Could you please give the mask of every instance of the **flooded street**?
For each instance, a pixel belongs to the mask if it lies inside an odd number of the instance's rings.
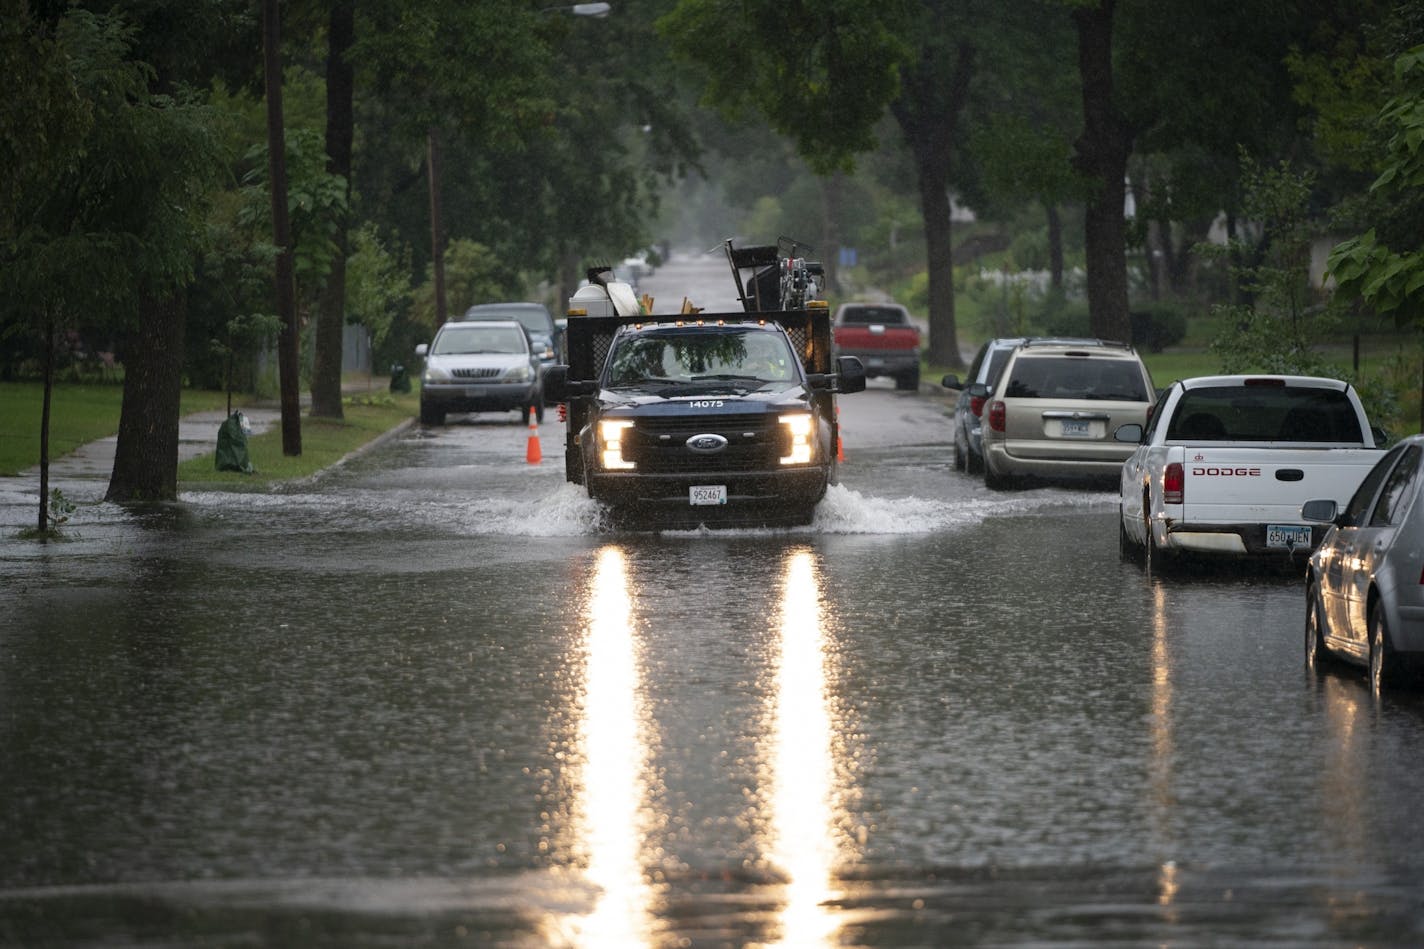
[[[838,946],[979,944],[1397,946],[1424,940],[1424,828],[1415,817],[1424,788],[1424,699],[1415,694],[1373,701],[1358,670],[1307,673],[1302,660],[1303,588],[1295,576],[1153,577],[1117,557],[1116,494],[1053,487],[998,494],[953,470],[944,397],[898,393],[883,382],[841,401],[847,461],[811,527],[773,531],[627,533],[606,528],[599,508],[563,479],[561,425],[541,425],[542,465],[525,463],[527,432],[514,415],[453,416],[449,427],[412,431],[313,482],[275,494],[188,492],[174,508],[138,516],[98,502],[102,481],[61,484],[81,504],[60,544],[15,541],[33,517],[34,484],[0,481],[0,944],[22,946]]]

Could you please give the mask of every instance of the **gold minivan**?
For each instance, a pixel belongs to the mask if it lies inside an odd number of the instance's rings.
[[[1028,340],[1015,349],[984,405],[982,432],[985,486],[996,489],[1008,488],[1021,478],[1117,482],[1123,461],[1133,452],[1134,444],[1115,439],[1118,428],[1131,422],[1145,427],[1156,398],[1151,376],[1136,351],[1129,345],[1104,341],[1097,345],[1065,344],[1060,342]]]

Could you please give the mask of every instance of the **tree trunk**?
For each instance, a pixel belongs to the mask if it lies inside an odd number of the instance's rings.
[[[902,90],[890,108],[910,148],[916,165],[927,252],[929,303],[929,331],[928,360],[932,364],[961,370],[965,365],[957,343],[951,237],[950,172],[955,126],[967,100],[970,81],[975,71],[978,50],[968,43],[958,43],[952,63],[948,65],[939,51],[927,48],[921,61],[902,73]]]
[[[447,307],[445,291],[444,244],[441,214],[439,146],[437,130],[432,126],[428,130],[428,171],[432,248],[432,259],[435,305],[435,325],[437,329],[447,321]]]
[[[319,306],[313,353],[311,414],[316,417],[343,419],[341,390],[345,294],[353,130],[354,73],[347,58],[354,39],[354,0],[337,0],[332,6],[329,23],[326,81],[327,91],[327,125],[326,132],[327,172],[345,179],[346,206],[339,210],[335,240],[338,249]]]
[[[184,348],[186,309],[182,295],[175,293],[163,297],[144,299],[136,329],[129,334],[124,350],[124,387],[114,466],[105,499],[116,503],[170,501],[177,498],[177,457],[182,379],[181,358]]]
[[[947,177],[939,162],[931,160],[917,160],[919,186],[927,249],[929,313],[929,342],[927,358],[932,365],[960,369],[965,366],[958,347],[954,296],[951,209]]]
[[[1050,279],[1050,286],[1055,293],[1061,294],[1064,289],[1064,253],[1061,215],[1056,204],[1047,203],[1046,208]]]
[[[839,277],[840,235],[845,229],[841,226],[844,177],[843,172],[837,171],[821,179],[823,203],[822,233],[817,239],[817,251],[815,259],[822,263],[824,270],[824,286],[827,292],[837,294],[841,292]]]
[[[1089,197],[1085,217],[1085,250],[1091,331],[1098,337],[1127,341],[1131,338],[1126,261],[1125,176],[1133,137],[1113,104],[1112,21],[1116,0],[1100,0],[1096,6],[1074,9],[1073,18],[1077,27],[1084,114],[1084,132],[1075,144],[1077,169],[1097,182],[1096,189]]]
[[[282,323],[278,341],[279,381],[283,454],[298,457],[301,453],[299,330],[296,314],[292,240],[289,215],[285,162],[285,139],[282,100],[282,73],[280,55],[280,24],[277,0],[263,0],[264,54],[264,70],[267,104],[270,191],[275,245],[278,249],[275,271],[275,292],[278,315]]]
[[[563,315],[567,308],[569,300],[579,287],[579,283],[583,275],[580,270],[581,261],[578,252],[573,250],[566,250],[558,255],[558,286],[556,290],[559,296],[556,300],[556,314]]]
[[[38,530],[41,537],[46,536],[48,531],[49,458],[49,433],[52,398],[54,363],[54,319],[52,313],[46,313],[44,336],[45,348],[43,366],[43,390],[40,435],[40,453],[39,462],[40,472],[39,491]]]

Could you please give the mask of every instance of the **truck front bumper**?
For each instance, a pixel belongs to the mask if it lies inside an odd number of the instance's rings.
[[[827,468],[812,466],[772,471],[744,472],[725,472],[711,471],[670,474],[627,472],[588,472],[586,478],[590,497],[623,511],[643,515],[662,523],[805,523],[817,503],[824,497],[829,477]],[[695,486],[720,486],[726,489],[726,504],[691,504],[691,489]]]

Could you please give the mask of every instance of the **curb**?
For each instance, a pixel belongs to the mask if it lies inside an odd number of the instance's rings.
[[[333,463],[305,477],[285,481],[275,482],[269,486],[268,492],[274,494],[283,493],[291,489],[310,487],[329,474],[362,455],[381,446],[403,434],[415,425],[417,420],[412,417],[398,424],[351,451]]]

